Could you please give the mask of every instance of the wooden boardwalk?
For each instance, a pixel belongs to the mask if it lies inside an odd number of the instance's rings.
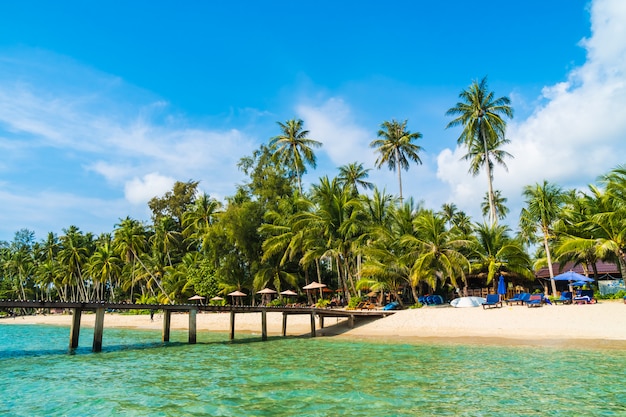
[[[196,344],[196,315],[198,311],[211,312],[230,312],[230,340],[235,338],[235,315],[243,313],[261,313],[261,330],[262,340],[267,340],[267,312],[279,312],[283,313],[282,335],[286,337],[287,329],[287,319],[289,315],[311,315],[311,337],[316,337],[316,329],[315,318],[318,317],[320,328],[324,328],[324,321],[325,317],[347,318],[349,327],[354,327],[355,319],[360,317],[377,318],[384,317],[394,313],[394,311],[382,310],[351,310],[331,308],[301,307],[234,306],[210,306],[194,304],[145,304],[119,303],[92,301],[86,302],[59,302],[35,300],[0,300],[0,309],[32,309],[36,310],[49,309],[68,309],[72,311],[72,322],[70,330],[70,351],[78,347],[81,316],[84,310],[96,312],[92,350],[99,353],[102,348],[102,340],[104,324],[105,311],[134,310],[160,310],[164,312],[163,319],[162,342],[169,342],[170,336],[171,312],[185,312],[189,313],[188,343]]]

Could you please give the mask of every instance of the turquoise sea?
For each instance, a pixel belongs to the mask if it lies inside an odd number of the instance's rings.
[[[81,329],[80,348],[68,354],[69,327],[0,324],[0,415],[5,416],[416,416],[489,416],[496,415],[519,416],[626,416],[626,351],[613,349],[577,349],[565,350],[549,347],[511,347],[446,344],[420,344],[351,342],[338,338],[289,338],[271,337],[264,343],[255,335],[237,335],[237,341],[229,342],[226,334],[199,332],[197,345],[186,345],[187,332],[172,332],[172,342],[162,345],[160,332],[104,328],[103,353],[91,353],[92,329]]]

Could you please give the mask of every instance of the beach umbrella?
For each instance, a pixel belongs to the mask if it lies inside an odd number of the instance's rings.
[[[261,294],[262,296],[262,301],[264,304],[267,300],[268,303],[271,299],[271,295],[274,294],[278,293],[274,290],[266,287],[266,288],[263,289],[257,292],[257,294]]]
[[[224,298],[219,296],[214,296],[216,297],[213,297],[209,300],[212,301],[219,301],[224,300]]]
[[[188,300],[193,301],[193,300],[200,301],[200,302],[206,298],[197,294],[193,296],[188,298]]]
[[[281,295],[288,296],[295,296],[299,295],[295,292],[291,290],[287,290],[280,292]]]
[[[322,290],[322,288],[326,287],[326,285],[315,281],[314,281],[309,284],[301,288],[305,289],[303,290],[320,289],[320,297],[323,297]]]
[[[505,281],[503,275],[500,275],[499,278],[497,290],[497,292],[499,295],[504,296],[506,293],[506,286]],[[504,297],[501,297],[501,298],[502,299]]]
[[[571,270],[564,273],[555,276],[554,279],[556,281],[578,281],[591,282],[595,281],[593,279],[581,274],[579,274]]]
[[[233,305],[234,303],[235,297],[242,297],[248,295],[240,291],[236,290],[228,294],[227,295],[232,297],[233,301]],[[240,298],[236,298],[238,299]]]

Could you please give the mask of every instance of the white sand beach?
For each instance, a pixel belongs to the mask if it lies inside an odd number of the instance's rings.
[[[324,330],[318,329],[317,334],[342,338],[365,339],[387,342],[409,342],[422,343],[435,342],[497,344],[507,344],[569,346],[626,347],[626,305],[621,301],[603,301],[599,303],[586,305],[548,305],[538,308],[528,308],[524,306],[506,306],[494,309],[441,307],[401,310],[388,317],[374,320],[358,319],[355,328],[349,330],[346,319],[326,318]],[[148,315],[125,315],[108,312],[105,316],[105,327],[115,327],[160,330],[162,326],[162,314],[156,313],[152,322]],[[197,318],[197,331],[229,332],[230,327],[230,313],[198,313]],[[1,319],[0,324],[43,324],[71,326],[71,315],[49,314]],[[236,315],[235,325],[236,333],[261,333],[261,313],[242,313]],[[289,315],[287,325],[287,335],[306,335],[310,333],[310,317],[306,315]],[[270,311],[267,315],[268,335],[280,335],[282,327],[282,313]],[[171,320],[171,329],[188,329],[188,314],[174,313]],[[93,326],[96,315],[83,313],[81,326]]]

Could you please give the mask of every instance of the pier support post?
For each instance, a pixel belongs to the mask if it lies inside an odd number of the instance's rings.
[[[354,314],[351,314],[348,319],[348,325],[350,329],[354,328],[355,322],[355,318]]]
[[[285,312],[283,312],[282,329],[282,335],[285,336],[286,336],[287,332],[287,313]],[[625,301],[626,303],[626,298]]]
[[[231,310],[230,313],[230,340],[233,340],[235,336],[235,314],[234,310]]]
[[[164,310],[163,318],[163,322],[162,341],[165,342],[169,342],[170,338],[170,329],[171,315],[171,311],[169,310]]]
[[[320,329],[323,329],[324,327],[324,316],[320,315],[319,318]]]
[[[82,312],[82,308],[73,308],[72,311],[72,320],[70,334],[70,349],[74,349],[78,347],[79,342],[80,324]]]
[[[315,324],[315,311],[313,310],[312,309],[310,318],[311,328],[311,337],[316,337]]]
[[[189,311],[189,344],[196,344],[196,318],[197,310],[193,309]]]
[[[261,310],[262,322],[262,340],[265,341],[267,340],[267,312],[265,308]]]
[[[103,331],[105,310],[104,307],[96,309],[96,317],[94,327],[94,331],[92,349],[93,352],[101,352],[102,348]]]

